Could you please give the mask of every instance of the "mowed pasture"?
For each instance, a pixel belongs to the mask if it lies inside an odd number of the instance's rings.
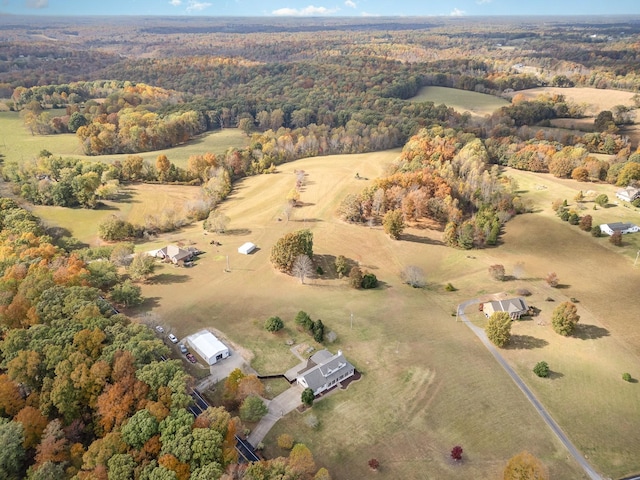
[[[124,161],[128,154],[90,156],[84,155],[81,145],[75,134],[42,135],[31,135],[17,112],[0,112],[0,152],[4,157],[4,161],[26,161],[36,158],[41,150],[46,149],[56,156],[71,157],[110,163],[116,160]],[[136,154],[155,165],[156,158],[161,154],[166,155],[169,160],[177,166],[186,168],[188,159],[191,155],[202,154],[209,152],[222,156],[230,148],[242,148],[248,145],[249,138],[237,128],[229,128],[205,133],[187,143],[168,149]]]
[[[69,235],[89,245],[95,245],[100,243],[98,236],[98,226],[111,215],[115,215],[124,220],[144,226],[146,215],[161,215],[163,211],[170,209],[180,212],[184,204],[199,197],[200,187],[171,185],[145,184],[131,184],[122,187],[117,200],[104,201],[103,206],[97,209],[68,208],[52,206],[31,206],[32,211],[48,225],[65,229]]]
[[[607,110],[611,110],[614,106],[621,105],[631,107],[635,106],[633,99],[635,93],[621,90],[600,89],[585,87],[573,87],[569,88],[553,87],[539,87],[535,88],[511,92],[508,96],[522,95],[527,100],[533,100],[540,95],[544,94],[551,95],[563,95],[567,100],[577,104],[583,104],[587,106],[585,114],[589,116],[596,116],[600,111]]]
[[[435,86],[421,87],[419,94],[409,100],[413,102],[421,102],[430,101],[437,105],[444,104],[462,113],[467,112],[475,116],[482,116],[489,115],[501,107],[509,104],[509,102],[501,98],[492,95],[451,88]]]
[[[487,285],[485,252],[463,252],[442,246],[440,230],[409,229],[401,242],[389,239],[380,228],[345,224],[336,217],[337,205],[346,194],[360,191],[368,182],[355,176],[374,179],[400,154],[398,150],[371,154],[309,158],[281,166],[276,174],[249,178],[239,183],[221,209],[232,219],[226,235],[206,235],[196,227],[164,236],[165,242],[194,243],[206,251],[190,270],[166,266],[142,290],[149,301],[135,312],[143,318],[148,308],[174,328],[179,338],[207,326],[222,331],[230,341],[251,350],[251,363],[261,373],[281,373],[296,363],[287,343],[291,340],[321,349],[306,333],[298,331],[292,320],[298,310],[304,310],[338,334],[338,341],[329,347],[333,352],[340,348],[363,374],[361,381],[351,384],[348,390],[327,396],[306,414],[291,413],[266,437],[269,455],[280,454],[274,440],[284,430],[311,447],[319,465],[328,466],[334,478],[367,478],[369,458],[376,457],[381,463],[380,478],[497,478],[508,458],[526,448],[542,459],[549,467],[554,478],[582,478],[582,474],[520,392],[467,327],[451,316],[460,301],[477,296],[479,285]],[[314,255],[327,273],[304,282],[274,271],[268,260],[271,247],[285,232],[308,227],[314,232]],[[330,266],[337,255],[343,255],[379,276],[381,287],[372,291],[355,291],[335,276]],[[287,192],[295,185],[295,169],[305,170],[308,179],[301,195],[302,207],[296,208],[289,222],[281,214]],[[419,265],[427,274],[428,288],[414,289],[402,283],[399,272],[407,265]],[[286,331],[273,335],[263,330],[264,321],[274,314],[284,319]],[[449,453],[454,444],[463,444],[466,459],[461,466],[450,463]],[[255,242],[259,250],[248,256],[237,254],[237,247],[246,241]],[[317,415],[320,426],[314,431],[304,424],[308,414]],[[450,280],[460,291],[447,294],[443,287]],[[217,248],[209,244],[211,237],[223,244]],[[228,257],[231,272],[225,272]]]

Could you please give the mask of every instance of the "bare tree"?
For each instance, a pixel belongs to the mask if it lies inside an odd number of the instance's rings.
[[[288,222],[289,221],[293,212],[293,206],[290,202],[286,202],[284,206],[283,205],[282,213]]]
[[[313,264],[310,258],[306,255],[298,255],[295,260],[292,269],[292,274],[299,278],[302,284],[304,284],[304,279],[310,276],[313,272]]]
[[[419,267],[414,265],[410,265],[405,267],[401,273],[401,277],[404,282],[405,283],[415,288],[421,288],[426,285],[425,274],[423,270]]]

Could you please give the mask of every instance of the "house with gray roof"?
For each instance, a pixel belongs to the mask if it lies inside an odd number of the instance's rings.
[[[326,350],[320,350],[313,355],[308,359],[306,368],[300,371],[295,381],[304,388],[311,388],[315,396],[337,385],[341,382],[354,375],[355,371],[355,367],[347,361],[342,352],[338,351],[335,355]]]
[[[615,222],[614,223],[604,224],[600,225],[600,230],[608,235],[612,235],[617,232],[620,232],[621,234],[636,233],[640,231],[640,227],[634,224],[629,223]]]
[[[494,312],[506,312],[510,315],[511,319],[518,319],[527,313],[529,308],[524,298],[520,297],[510,299],[493,301],[484,303],[482,310],[488,319]]]

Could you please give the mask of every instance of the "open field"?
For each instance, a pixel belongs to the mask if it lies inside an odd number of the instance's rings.
[[[410,99],[415,102],[433,101],[435,105],[444,104],[453,108],[461,113],[468,112],[473,115],[480,116],[489,115],[499,108],[509,104],[509,102],[496,96],[480,93],[451,88],[435,86],[428,86],[420,89],[418,95]]]
[[[581,87],[562,88],[560,87],[539,87],[513,92],[507,95],[511,97],[518,95],[523,95],[527,100],[531,100],[542,94],[564,95],[566,99],[577,104],[587,104],[586,115],[594,116],[601,111],[606,110],[610,110],[617,105],[624,105],[630,107],[634,107],[635,105],[632,99],[635,93],[626,91],[609,89],[601,89]]]
[[[534,202],[536,213],[518,217],[507,224],[503,246],[469,252],[443,247],[439,230],[408,229],[400,242],[390,240],[381,229],[345,224],[334,216],[340,199],[368,184],[354,177],[376,178],[400,152],[396,150],[369,154],[310,158],[280,166],[278,173],[244,179],[221,208],[231,219],[227,235],[205,235],[198,224],[136,247],[142,251],[168,243],[196,244],[206,252],[190,270],[164,266],[142,290],[148,301],[132,314],[151,310],[174,328],[179,337],[209,326],[222,331],[231,341],[253,351],[252,366],[262,374],[283,372],[297,362],[286,343],[289,339],[319,348],[307,334],[294,328],[293,315],[302,308],[339,335],[331,350],[341,349],[364,376],[345,391],[327,396],[309,412],[317,416],[321,426],[315,431],[305,425],[305,415],[294,412],[278,423],[266,439],[268,455],[281,454],[274,441],[284,430],[311,448],[319,464],[329,468],[334,478],[366,478],[368,458],[375,457],[381,462],[380,478],[497,478],[507,458],[526,448],[548,464],[553,478],[583,478],[580,471],[516,387],[471,332],[451,315],[459,301],[526,286],[534,293],[530,301],[543,311],[539,318],[514,324],[514,346],[503,352],[577,446],[603,475],[617,477],[640,471],[640,461],[635,454],[640,448],[640,385],[620,380],[625,370],[640,378],[640,333],[636,324],[640,309],[637,301],[638,270],[632,267],[638,239],[627,235],[623,249],[611,246],[605,237],[596,239],[552,215],[550,205],[554,198],[566,198],[571,205],[578,190],[607,193],[613,201],[616,186],[588,184],[509,169],[504,172],[518,179],[522,195]],[[281,235],[299,228],[313,229],[315,257],[327,273],[302,285],[299,280],[274,272],[268,261],[270,248]],[[331,263],[340,253],[378,276],[382,283],[375,291],[353,291],[332,274]],[[549,320],[553,306],[570,297],[577,298],[582,321],[575,338],[561,338],[550,329]],[[295,183],[295,169],[307,172],[307,183],[290,221],[279,220],[285,196]],[[594,215],[594,223],[633,219],[638,210],[617,205],[594,211],[588,201],[584,212]],[[524,280],[500,283],[488,279],[488,265],[503,263],[508,273],[518,261],[524,263]],[[418,265],[427,273],[428,287],[422,290],[403,286],[398,274],[405,265]],[[143,186],[155,192],[133,192],[131,197],[160,203],[163,193],[179,194],[162,186]],[[275,336],[263,330],[264,319],[277,314],[285,321],[286,330]],[[539,360],[547,360],[555,374],[550,380],[534,378],[530,368]],[[458,442],[465,450],[465,463],[452,466],[447,453]],[[564,288],[551,290],[540,279],[550,270],[556,271]],[[257,244],[258,250],[250,256],[239,255],[236,248],[247,240]],[[129,210],[119,205],[124,216],[144,215],[135,201]],[[442,286],[450,281],[459,291],[446,293]],[[223,244],[217,248],[208,244],[212,237]],[[231,273],[224,272],[228,255]]]
[[[293,413],[266,438],[269,444],[284,428],[312,448],[319,464],[328,466],[334,478],[366,478],[366,461],[373,456],[382,461],[381,478],[424,478],[426,472],[433,478],[497,478],[506,459],[524,448],[532,451],[547,463],[556,478],[582,478],[578,470],[517,389],[508,380],[470,331],[450,315],[459,301],[477,292],[465,280],[470,273],[485,278],[486,265],[467,258],[467,253],[440,246],[440,231],[414,230],[407,232],[411,241],[393,242],[379,229],[344,224],[334,217],[339,199],[362,188],[366,182],[354,178],[356,172],[369,179],[379,175],[398,152],[307,159],[279,167],[279,173],[245,179],[222,208],[231,219],[228,235],[215,236],[223,245],[214,249],[196,228],[167,236],[167,241],[197,242],[206,252],[192,269],[163,268],[163,281],[146,285],[143,291],[154,311],[174,326],[180,336],[210,325],[226,333],[234,341],[255,350],[252,365],[262,373],[284,371],[296,362],[286,343],[287,338],[317,346],[305,333],[297,331],[291,321],[300,308],[322,321],[340,338],[331,350],[341,349],[364,375],[346,391],[329,396],[312,409],[322,424],[317,433],[304,426],[304,416]],[[304,227],[313,229],[316,258],[326,266],[331,264],[335,256],[342,254],[375,273],[384,284],[376,291],[352,291],[327,271],[326,278],[312,280],[308,285],[273,271],[268,262],[270,246],[285,232]],[[295,182],[294,169],[305,169],[308,181],[301,199],[305,206],[296,210],[291,221],[278,221],[285,195]],[[430,285],[426,290],[412,289],[400,283],[399,272],[406,264],[418,264],[428,273]],[[275,336],[262,331],[263,320],[272,315],[282,316],[289,331]],[[462,443],[467,460],[461,467],[449,464],[448,452],[455,443]],[[260,248],[250,256],[237,255],[237,246],[250,239]],[[451,280],[461,291],[446,294],[441,286]],[[223,272],[229,255],[231,272]],[[350,313],[354,313],[354,325],[350,328]]]
[[[128,154],[93,156],[85,156],[75,134],[39,135],[32,136],[24,126],[22,120],[17,112],[0,112],[0,151],[4,156],[5,161],[22,161],[35,158],[43,148],[56,155],[86,159],[94,161],[112,162],[116,160],[124,160]],[[188,159],[191,155],[208,153],[223,154],[231,147],[241,148],[248,144],[248,137],[237,128],[230,128],[206,133],[184,144],[168,149],[137,154],[154,164],[158,155],[165,154],[171,162],[180,167],[186,167]]]
[[[122,187],[119,201],[104,201],[105,207],[96,210],[79,208],[74,209],[52,206],[33,206],[29,208],[47,224],[67,229],[69,234],[84,243],[94,245],[101,241],[97,238],[98,225],[111,215],[116,215],[124,220],[137,224],[144,224],[145,216],[160,214],[165,208],[174,208],[178,209],[188,201],[197,198],[200,188],[191,186],[163,185],[153,184],[135,184]]]

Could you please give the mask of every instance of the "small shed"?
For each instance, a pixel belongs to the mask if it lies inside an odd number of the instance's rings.
[[[246,242],[238,248],[238,253],[242,254],[247,255],[254,251],[256,247],[256,245],[250,242]]]
[[[227,347],[209,331],[202,331],[188,337],[187,342],[210,366],[225,358],[229,357],[230,353],[228,347]]]

